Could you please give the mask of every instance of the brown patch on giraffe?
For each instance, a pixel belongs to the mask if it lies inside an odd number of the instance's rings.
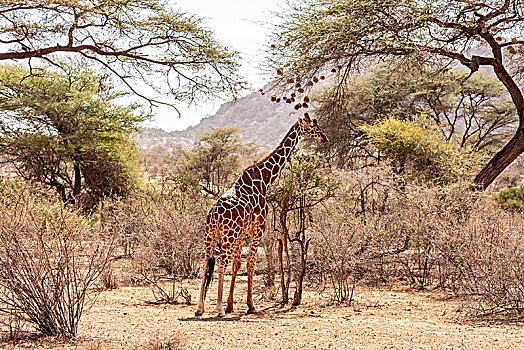
[[[269,169],[264,168],[264,170],[263,168],[261,172],[262,174],[263,180],[266,182],[270,180],[271,176],[271,171],[267,170]]]
[[[243,173],[242,176],[242,178],[244,185],[248,186],[252,186],[252,180],[250,176],[246,173]]]

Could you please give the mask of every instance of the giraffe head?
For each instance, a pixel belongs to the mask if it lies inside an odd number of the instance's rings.
[[[306,113],[303,119],[299,117],[298,119],[299,129],[299,135],[314,138],[319,140],[322,142],[327,142],[328,140],[326,136],[323,131],[319,127],[316,119],[311,120],[308,114]]]

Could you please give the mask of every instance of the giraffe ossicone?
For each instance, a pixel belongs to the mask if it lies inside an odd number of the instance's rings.
[[[265,229],[268,210],[266,198],[268,188],[277,178],[301,137],[312,137],[324,142],[328,141],[315,119],[311,120],[307,112],[303,118],[299,118],[292,126],[284,138],[272,153],[245,169],[230,189],[220,197],[210,210],[207,216],[205,231],[205,259],[203,263],[203,274],[199,301],[196,316],[204,314],[204,299],[211,280],[215,264],[214,252],[218,239],[222,237],[222,246],[218,262],[218,284],[217,311],[219,317],[224,317],[225,313],[233,311],[233,296],[236,277],[241,265],[241,252],[245,234],[251,234],[251,240],[247,264],[248,286],[247,297],[248,313],[255,313],[255,308],[253,302],[253,276],[257,249]],[[229,261],[233,257],[231,285],[226,309],[222,301],[224,276]]]

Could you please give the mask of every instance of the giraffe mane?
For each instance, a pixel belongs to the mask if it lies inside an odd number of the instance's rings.
[[[267,155],[263,158],[255,162],[251,165],[245,168],[244,171],[248,170],[249,169],[260,165],[263,163],[275,154],[280,148],[284,143],[287,138],[292,131],[299,122],[295,122],[289,130],[286,135],[272,152]]]

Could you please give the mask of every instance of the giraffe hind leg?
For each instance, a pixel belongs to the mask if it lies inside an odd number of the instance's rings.
[[[215,263],[214,252],[214,248],[218,239],[218,230],[210,225],[207,225],[206,228],[205,251],[205,258],[203,263],[202,276],[202,281],[201,285],[200,296],[197,309],[195,313],[196,316],[201,316],[204,312],[204,303],[205,297],[211,281]]]
[[[233,298],[236,277],[239,270],[241,266],[241,255],[243,243],[243,235],[236,240],[233,263],[232,269],[232,273],[230,291],[225,312],[229,313],[233,312],[234,308],[234,296]]]
[[[215,258],[209,258],[204,261],[202,275],[203,275],[202,280],[200,295],[200,297],[197,309],[195,313],[196,316],[201,316],[204,312],[204,301],[211,279],[214,267],[215,262]]]
[[[217,303],[216,308],[218,313],[217,317],[225,317],[225,312],[222,301],[223,297],[223,287],[225,272],[230,258],[232,253],[232,243],[227,239],[223,239],[222,251],[218,260],[218,290]]]
[[[251,241],[249,255],[247,265],[248,285],[247,298],[248,314],[255,314],[256,312],[253,301],[253,277],[256,259],[257,250],[265,228],[265,223],[257,223],[254,230],[254,234]]]

